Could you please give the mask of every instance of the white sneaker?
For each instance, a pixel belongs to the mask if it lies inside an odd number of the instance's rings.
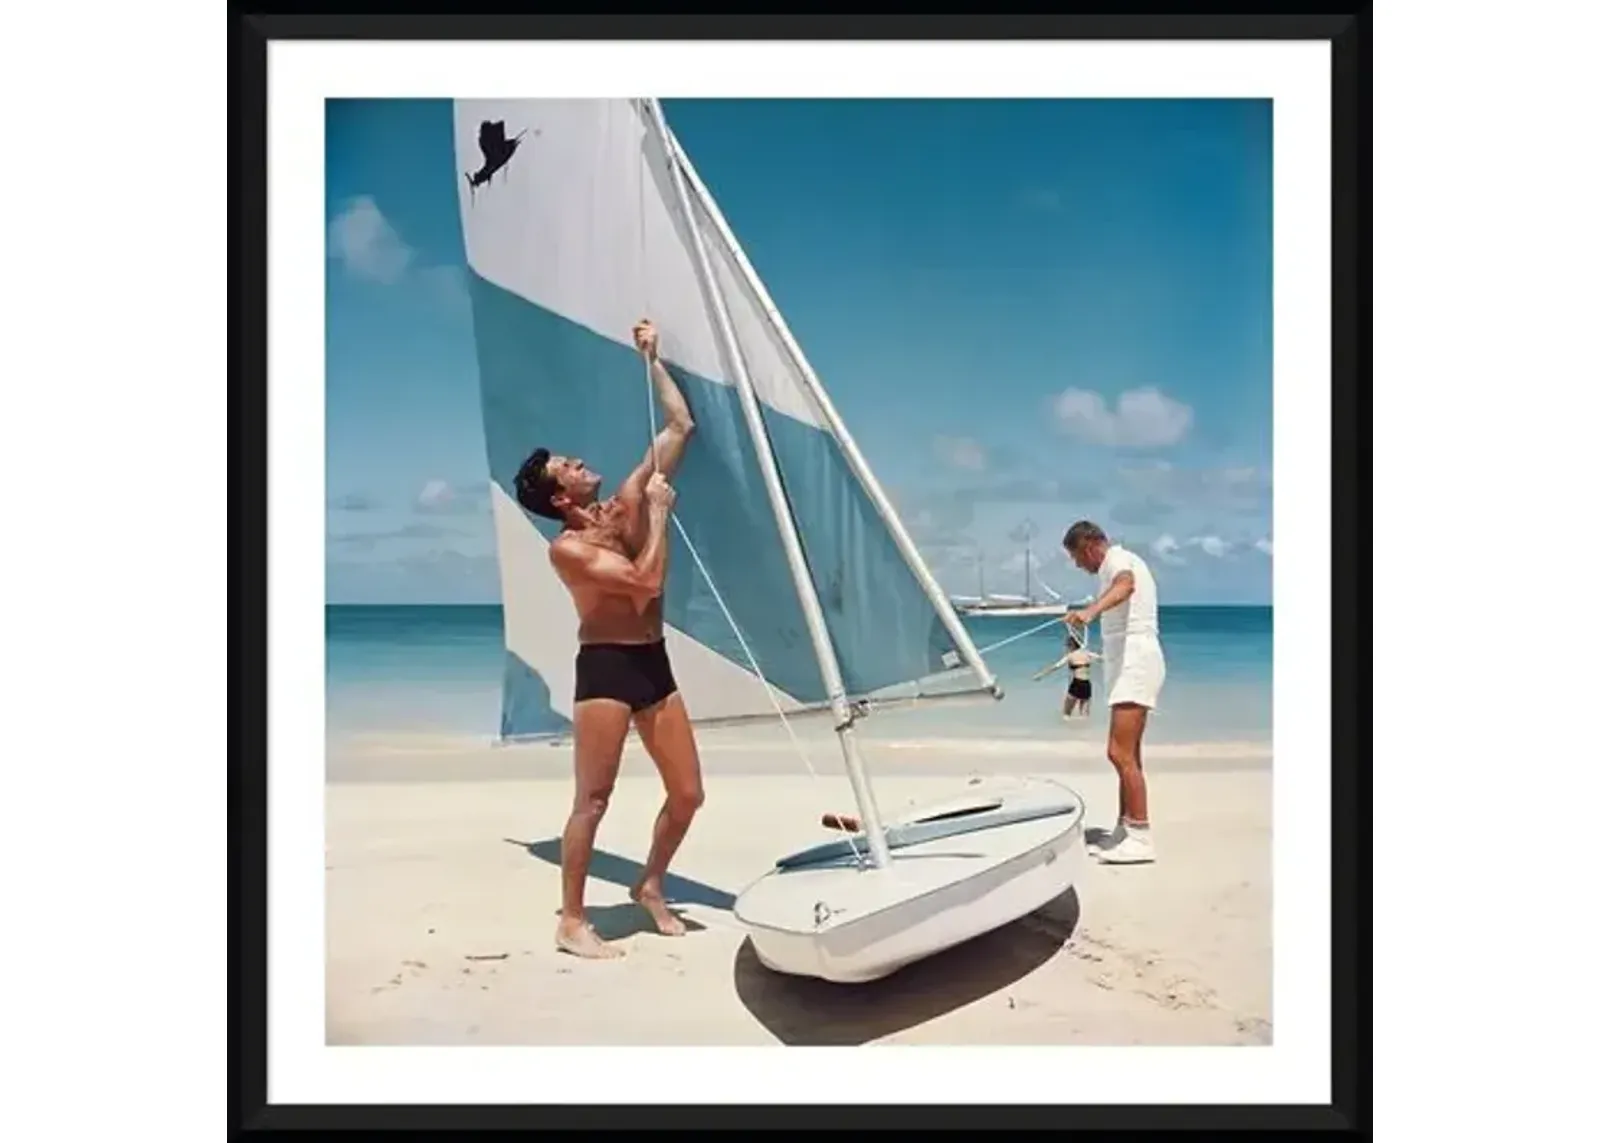
[[[1155,848],[1148,828],[1139,830],[1125,831],[1114,845],[1101,849],[1098,853],[1099,862],[1106,864],[1132,864],[1153,862],[1155,858]]]

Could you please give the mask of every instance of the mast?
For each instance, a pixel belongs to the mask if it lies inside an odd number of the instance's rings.
[[[651,98],[641,101],[654,120],[661,140],[674,191],[690,236],[697,269],[711,301],[716,326],[728,353],[735,383],[807,627],[827,691],[851,786],[859,809],[873,863],[880,869],[890,865],[890,855],[880,816],[854,736],[854,716],[828,629],[785,493],[761,410],[727,306],[705,247],[684,180],[681,150],[673,146],[658,99]]]
[[[976,673],[980,685],[998,699],[1004,696],[1002,687],[987,666],[973,640],[932,573],[866,461],[775,304],[749,262],[737,238],[695,170],[692,162],[662,121],[668,146],[729,250],[737,266],[801,376],[803,382],[837,440],[847,462],[963,658]]]
[[[982,550],[980,549],[977,554],[978,595],[980,602],[986,598],[986,593],[984,587],[984,559]]]

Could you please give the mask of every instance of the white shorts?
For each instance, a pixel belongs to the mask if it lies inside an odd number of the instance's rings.
[[[1130,702],[1154,711],[1165,677],[1164,655],[1157,636],[1145,634],[1106,639],[1102,650],[1108,691],[1106,701],[1110,705]]]

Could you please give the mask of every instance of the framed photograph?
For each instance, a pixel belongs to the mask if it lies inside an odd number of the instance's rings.
[[[268,472],[267,527],[234,542],[268,566],[262,734],[230,761],[233,1129],[833,1126],[847,1114],[865,1128],[1369,1128],[1368,694],[1350,668],[1368,569],[1341,565],[1370,542],[1370,14],[1310,16],[680,17],[238,15],[231,22],[230,293],[236,464]]]

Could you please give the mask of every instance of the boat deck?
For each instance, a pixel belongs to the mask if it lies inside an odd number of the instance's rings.
[[[884,824],[891,847],[891,864],[884,869],[858,864],[846,840],[831,841],[781,860],[775,868],[740,894],[734,912],[743,923],[784,930],[824,931],[938,892],[946,904],[959,903],[962,883],[977,885],[981,875],[1045,848],[1081,824],[1084,803],[1074,791],[1047,778],[979,780],[948,800],[917,807]],[[851,837],[867,861],[867,840],[861,833]]]

